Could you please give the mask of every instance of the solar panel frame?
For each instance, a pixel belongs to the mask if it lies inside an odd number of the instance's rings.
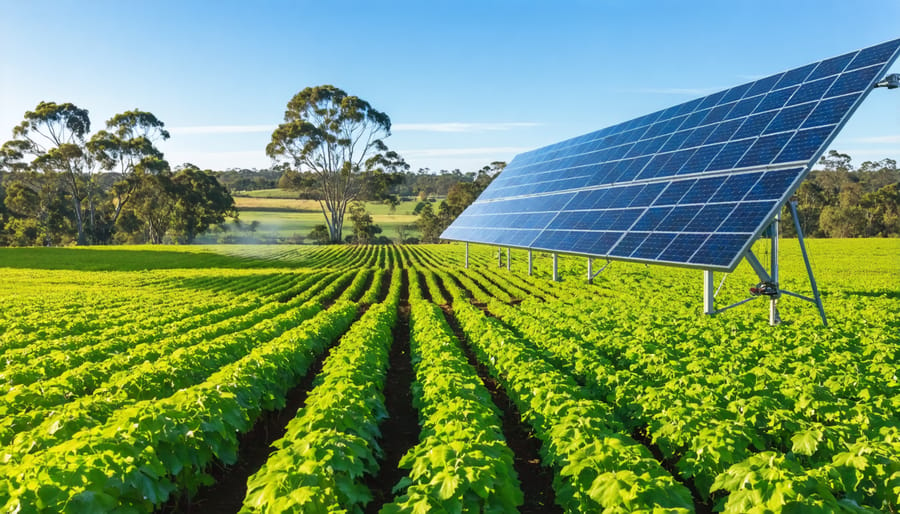
[[[767,227],[862,102],[900,54],[900,40],[894,40],[779,73],[583,135],[517,155],[487,189],[440,237],[445,239],[496,244],[556,252],[724,271],[732,271]],[[503,205],[534,213],[541,216],[528,217]],[[494,217],[485,217],[484,210],[494,211]]]

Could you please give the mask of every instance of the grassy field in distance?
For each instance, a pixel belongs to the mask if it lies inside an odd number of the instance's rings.
[[[268,243],[281,242],[297,242],[306,237],[315,226],[324,223],[324,217],[317,201],[293,198],[295,193],[279,189],[271,189],[242,193],[234,199],[239,212],[239,220],[245,230],[239,230],[233,224],[229,223],[230,234],[239,240],[257,240]],[[382,235],[398,242],[400,227],[407,227],[404,234],[406,238],[419,236],[419,231],[415,226],[418,216],[412,213],[418,201],[413,200],[400,203],[392,213],[388,205],[378,202],[366,202],[366,209],[372,215],[374,223],[382,228]],[[199,243],[214,243],[222,239],[223,233],[209,233],[197,239]],[[345,223],[343,233],[345,237],[353,232],[348,213],[345,217]],[[255,231],[251,233],[245,229],[255,221],[259,224]]]

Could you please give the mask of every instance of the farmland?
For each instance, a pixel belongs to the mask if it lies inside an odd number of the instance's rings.
[[[244,228],[255,222],[257,226],[252,233],[238,233],[236,239],[240,240],[274,242],[294,241],[306,237],[315,226],[323,223],[321,207],[317,201],[292,198],[284,190],[262,190],[248,192],[235,197],[236,206],[239,211],[239,219]],[[382,229],[382,235],[394,240],[400,240],[398,229],[403,231],[404,237],[420,236],[416,223],[418,216],[412,213],[418,201],[403,201],[392,210],[385,204],[377,202],[368,202],[364,205],[373,218],[373,222]],[[205,235],[199,239],[204,242],[215,243],[218,235],[213,233]],[[344,229],[344,236],[352,234],[352,225],[348,222]],[[228,223],[225,227],[233,228]]]
[[[550,257],[536,253],[534,276],[527,275],[525,252],[513,250],[511,271],[498,267],[496,248],[471,246],[471,266],[465,270],[461,245],[361,247],[241,246],[0,249],[0,503],[7,512],[322,512],[470,512],[898,512],[900,502],[900,240],[808,240],[830,325],[823,327],[813,306],[787,297],[780,304],[782,326],[768,327],[762,300],[710,317],[703,315],[700,271],[614,262],[587,286],[584,258],[561,257],[561,282],[550,281]],[[782,242],[782,286],[810,294],[796,240]],[[743,299],[755,276],[744,263],[728,277],[716,301],[722,305]]]

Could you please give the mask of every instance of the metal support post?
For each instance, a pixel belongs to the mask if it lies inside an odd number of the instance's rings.
[[[587,271],[588,275],[587,274],[587,279],[588,284],[592,284],[593,279],[606,269],[610,265],[611,261],[607,258],[607,262],[600,269],[593,273],[592,266],[592,258],[588,257],[587,261],[588,261]]]
[[[704,295],[703,304],[704,314],[711,315],[715,313],[714,302],[714,272],[711,270],[703,270],[703,289]]]
[[[797,202],[795,199],[791,199],[788,203],[798,236],[798,239],[810,282],[813,294],[813,302],[817,307],[824,325],[827,326],[827,321],[823,305],[812,270],[805,245],[803,233],[800,224],[796,206]]]
[[[751,250],[748,250],[745,256],[746,259],[756,273],[759,279],[763,282],[772,282],[772,278],[763,266],[752,252]]]
[[[467,241],[465,244],[465,268],[468,269],[469,267],[469,244]]]
[[[552,253],[552,275],[554,283],[559,281],[558,270],[558,258],[556,252]]]
[[[498,249],[498,268],[502,267],[502,250],[499,246]]]
[[[507,247],[506,252],[506,267],[507,271],[510,271],[510,265],[511,267],[510,258],[510,249],[511,248]]]
[[[528,275],[531,276],[533,275],[533,260],[532,249],[528,248]]]
[[[770,265],[772,281],[778,289],[779,280],[778,259],[779,227],[780,217],[776,215],[769,229],[771,246]],[[777,303],[780,293],[770,298],[769,320],[771,326],[777,326],[781,321],[777,307]]]

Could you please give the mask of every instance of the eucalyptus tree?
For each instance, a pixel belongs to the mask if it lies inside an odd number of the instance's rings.
[[[83,244],[87,243],[82,202],[86,195],[85,188],[85,178],[93,174],[94,162],[86,148],[86,137],[90,130],[89,112],[70,103],[40,102],[34,111],[26,111],[23,121],[13,129],[13,140],[3,145],[5,166],[24,166],[50,174],[59,174],[70,197],[76,223],[78,243]]]
[[[151,113],[136,109],[115,115],[106,122],[106,129],[95,134],[87,144],[88,148],[105,170],[119,174],[120,179],[112,185],[111,192],[114,197],[114,206],[111,224],[115,224],[125,206],[139,187],[143,174],[156,174],[169,168],[163,157],[163,153],[154,145],[157,141],[169,139],[170,135],[165,129],[164,123]]]
[[[274,131],[265,152],[274,159],[291,164],[297,171],[311,174],[315,180],[315,191],[321,207],[332,242],[340,242],[345,214],[350,203],[360,198],[368,190],[380,184],[372,178],[392,168],[401,168],[404,164],[397,154],[390,154],[383,140],[390,136],[391,121],[388,115],[375,109],[367,102],[332,85],[304,88],[288,102],[283,121]]]

